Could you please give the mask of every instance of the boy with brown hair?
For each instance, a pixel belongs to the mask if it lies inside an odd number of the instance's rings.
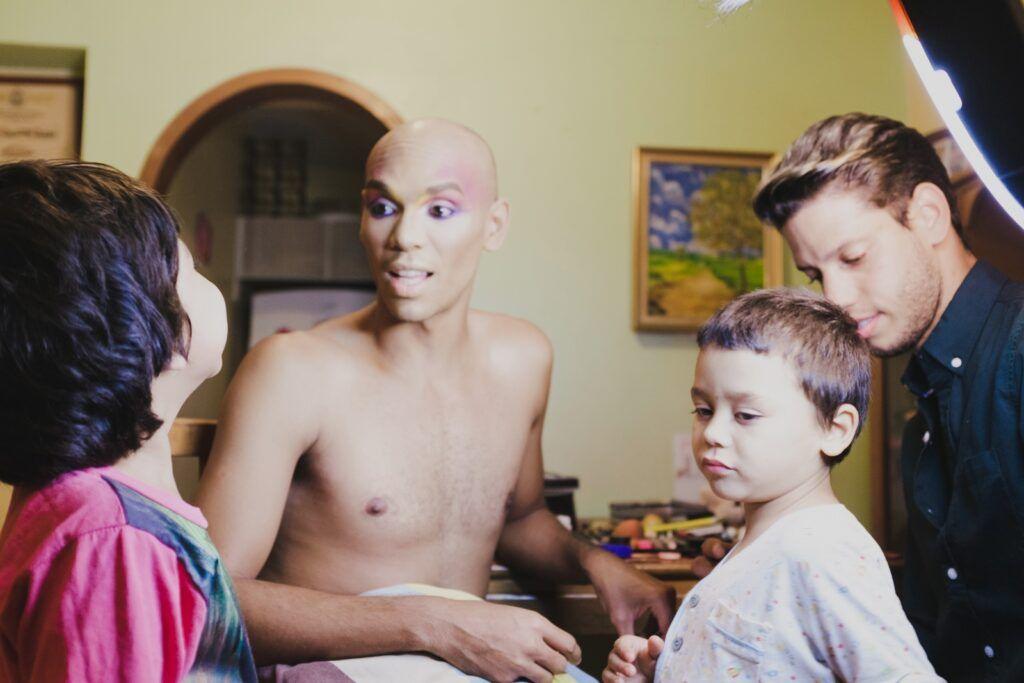
[[[610,655],[603,681],[762,680],[938,680],[898,602],[886,561],[876,542],[835,496],[830,485],[830,469],[847,455],[866,414],[870,385],[869,353],[852,320],[824,299],[807,291],[778,289],[753,292],[737,298],[713,316],[698,333],[699,355],[691,394],[694,405],[693,452],[698,465],[717,496],[743,503],[747,532],[726,558],[685,597],[664,642],[658,637],[621,636]]]

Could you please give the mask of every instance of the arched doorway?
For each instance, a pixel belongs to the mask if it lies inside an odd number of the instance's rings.
[[[202,385],[183,407],[182,417],[215,418],[223,394],[245,352],[262,336],[283,329],[296,329],[372,297],[372,283],[358,239],[359,190],[365,157],[378,138],[403,121],[393,108],[372,92],[346,79],[318,71],[291,68],[258,71],[235,77],[215,87],[188,104],[165,128],[148,154],[139,178],[165,196],[182,221],[182,237],[193,251],[199,270],[220,288],[228,304],[229,338],[221,374]],[[261,182],[265,169],[251,157],[269,149],[290,158],[290,172],[301,177],[303,201],[270,205],[252,197],[252,182]]]
[[[328,73],[308,69],[288,68],[262,70],[241,75],[212,88],[185,107],[163,131],[151,149],[140,174],[140,179],[161,193],[167,192],[170,182],[182,161],[203,136],[220,123],[234,114],[270,102],[290,99],[320,102],[343,109],[360,110],[377,121],[386,130],[401,124],[402,119],[392,107],[374,93],[348,80]]]

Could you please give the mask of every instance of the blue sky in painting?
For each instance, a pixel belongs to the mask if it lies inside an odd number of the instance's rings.
[[[699,253],[700,249],[692,243],[692,228],[689,220],[690,206],[693,196],[703,185],[709,175],[726,169],[727,167],[698,164],[686,164],[663,162],[652,162],[650,171],[648,237],[649,247],[657,249],[676,249],[683,246],[688,251]],[[760,168],[750,168],[748,172],[760,174]]]

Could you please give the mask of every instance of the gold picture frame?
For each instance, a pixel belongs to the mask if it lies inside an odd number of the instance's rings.
[[[763,287],[779,286],[783,283],[783,241],[777,230],[761,225],[750,204],[759,181],[773,158],[771,153],[715,151],[642,147],[635,149],[633,164],[634,240],[634,329],[640,331],[696,331],[713,312],[740,293]]]

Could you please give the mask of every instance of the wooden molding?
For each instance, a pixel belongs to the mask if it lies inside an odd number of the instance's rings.
[[[289,97],[320,100],[344,107],[357,108],[367,112],[389,130],[402,123],[402,119],[394,109],[377,95],[357,84],[329,73],[300,68],[280,68],[250,72],[224,82],[203,94],[188,105],[168,124],[152,147],[139,176],[141,180],[160,193],[166,193],[177,168],[194,145],[213,127],[234,113],[267,101]]]

